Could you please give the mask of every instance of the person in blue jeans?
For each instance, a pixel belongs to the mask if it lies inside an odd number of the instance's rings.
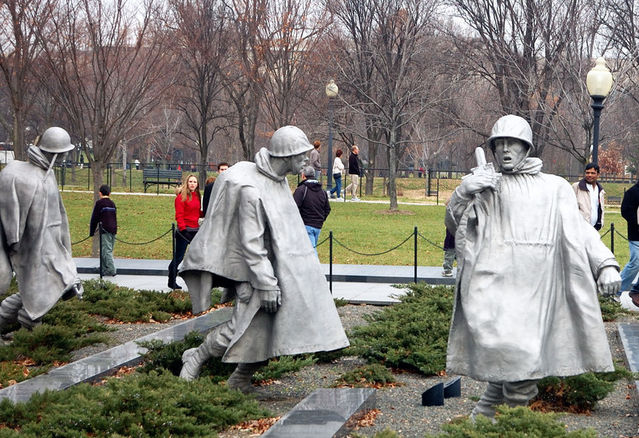
[[[627,227],[630,255],[630,259],[621,272],[622,283],[620,290],[623,291],[631,290],[630,295],[635,305],[639,306],[639,285],[632,286],[639,271],[639,225],[637,217],[639,206],[639,181],[625,192],[621,206],[621,214],[627,222]]]
[[[315,171],[313,167],[307,165],[302,172],[302,180],[294,192],[293,197],[299,210],[311,242],[317,254],[316,248],[322,226],[331,211],[329,199],[327,193],[323,191],[320,182],[315,179]]]
[[[341,159],[343,152],[341,149],[337,149],[335,154],[336,156],[333,164],[332,173],[333,178],[335,182],[335,186],[330,190],[330,194],[331,198],[335,198],[335,193],[337,193],[337,198],[341,198],[342,179],[342,175],[344,171],[345,167]]]

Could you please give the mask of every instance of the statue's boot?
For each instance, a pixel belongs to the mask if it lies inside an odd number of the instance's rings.
[[[494,383],[489,383],[486,390],[472,411],[470,417],[474,421],[477,415],[482,415],[489,418],[494,418],[496,411],[496,406],[504,403],[503,386],[502,384]]]
[[[0,304],[0,332],[2,332],[8,327],[12,325],[18,321],[18,317],[19,313],[22,308],[22,300],[20,294],[16,293],[11,295],[3,300]]]
[[[524,381],[504,383],[503,388],[504,403],[505,403],[510,407],[523,406],[527,406],[530,400],[532,400],[538,393],[537,380],[528,380]]]
[[[252,385],[251,380],[254,374],[265,362],[259,362],[257,363],[239,363],[236,368],[227,381],[228,387],[238,390],[245,394],[254,393],[257,389]]]
[[[182,358],[183,366],[180,373],[180,378],[191,381],[195,379],[199,376],[201,368],[205,361],[212,357],[222,357],[226,351],[226,347],[218,344],[214,342],[215,340],[214,332],[211,332],[199,347],[188,349],[183,353]]]

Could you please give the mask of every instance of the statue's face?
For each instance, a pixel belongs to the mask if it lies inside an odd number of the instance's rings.
[[[508,137],[504,138],[499,138],[494,141],[494,154],[498,164],[503,171],[511,171],[525,159],[527,155],[528,148],[525,143],[518,139]]]
[[[308,161],[306,152],[301,154],[295,155],[288,158],[290,166],[289,167],[289,173],[295,174],[299,174],[305,166]]]

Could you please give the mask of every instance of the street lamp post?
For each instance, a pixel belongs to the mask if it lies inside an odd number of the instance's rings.
[[[609,69],[607,68],[605,59],[601,57],[596,60],[596,65],[587,73],[586,84],[589,94],[593,101],[591,105],[594,117],[593,124],[592,163],[598,165],[598,154],[599,132],[600,118],[601,112],[604,107],[603,103],[612,88],[613,82],[613,78]]]
[[[333,134],[332,130],[333,126],[333,100],[338,94],[338,87],[332,79],[331,79],[325,88],[325,92],[328,98],[329,112],[329,127],[328,144],[327,153],[328,157],[327,174],[327,190],[332,190],[332,150]]]

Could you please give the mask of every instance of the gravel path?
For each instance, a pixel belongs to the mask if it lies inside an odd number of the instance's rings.
[[[427,377],[407,372],[394,376],[403,386],[377,390],[377,407],[381,412],[376,418],[373,425],[359,429],[357,433],[371,437],[375,432],[389,428],[401,434],[403,438],[423,437],[425,433],[437,433],[441,431],[441,426],[456,417],[468,415],[478,398],[483,392],[486,384],[462,377],[462,397],[447,399],[443,407],[421,407],[421,392],[439,382],[448,380],[452,376],[438,377]],[[296,373],[284,377],[270,385],[260,388],[260,403],[278,417],[283,415],[315,389],[329,386],[342,374],[365,363],[360,359],[355,357],[344,357],[334,363],[317,365],[305,368]],[[636,388],[628,386],[628,381],[619,381],[614,392],[599,403],[590,416],[566,414],[561,418],[570,430],[592,427],[599,433],[599,437],[622,438],[639,437],[638,416],[639,406]],[[74,359],[78,359],[180,322],[173,321],[163,324],[121,324],[116,326],[116,331],[107,333],[112,340],[110,345],[91,346],[76,352]],[[349,305],[338,308],[345,330],[364,323],[364,315],[377,311],[380,307],[363,305]],[[606,327],[615,361],[624,364],[626,359],[617,332],[616,323],[607,323]],[[220,434],[221,438],[246,438],[257,435],[249,431],[229,430]]]

